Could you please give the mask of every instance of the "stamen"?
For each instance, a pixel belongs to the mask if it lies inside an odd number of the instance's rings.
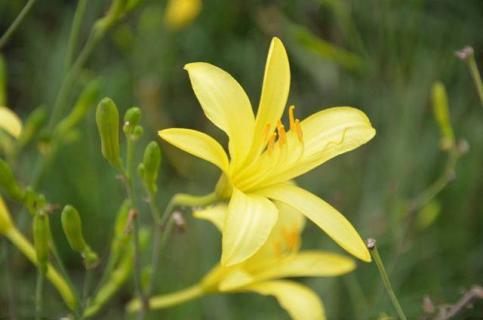
[[[284,128],[284,126],[279,120],[277,124],[277,128],[278,136],[279,136],[280,146],[284,145],[285,144],[287,139],[286,136],[286,132]]]
[[[290,130],[293,130],[295,125],[295,120],[294,113],[295,105],[294,107],[293,105],[289,107],[289,116]]]
[[[269,156],[273,151],[273,150],[275,142],[277,135],[276,131],[275,133],[274,131],[272,135],[269,140],[267,149]]]
[[[270,137],[269,135],[270,133],[270,124],[268,123],[266,123],[264,128],[263,135],[263,141],[266,142],[267,142]]]
[[[294,124],[296,134],[299,141],[302,142],[303,142],[303,132],[300,123],[299,119],[296,119],[295,122],[295,126]]]

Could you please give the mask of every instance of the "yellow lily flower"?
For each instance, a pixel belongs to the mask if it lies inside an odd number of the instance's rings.
[[[164,18],[164,21],[167,27],[173,30],[177,30],[183,28],[189,24],[197,17],[201,10],[202,5],[201,0],[169,0],[166,6]]]
[[[11,135],[16,138],[20,135],[22,127],[22,125],[21,121],[16,114],[9,109],[9,108],[2,106],[0,106],[0,129],[5,131]]]
[[[269,49],[259,107],[255,117],[248,97],[238,82],[229,74],[216,66],[202,62],[186,64],[185,68],[189,74],[193,89],[206,116],[229,136],[228,148],[230,160],[220,144],[208,135],[195,130],[176,128],[159,131],[160,138],[183,150],[218,166],[223,171],[215,191],[222,199],[229,199],[228,213],[223,223],[222,252],[221,263],[227,267],[242,262],[255,254],[267,240],[280,214],[272,201],[276,200],[287,204],[299,211],[323,230],[343,248],[361,260],[369,262],[371,258],[366,246],[357,232],[347,219],[333,207],[315,195],[289,182],[338,155],[354,149],[368,141],[375,135],[375,131],[366,115],[360,110],[350,107],[333,107],[318,112],[301,121],[295,118],[293,105],[288,109],[290,126],[287,132],[280,120],[285,108],[289,91],[290,73],[288,58],[284,46],[278,38],[274,38]]]
[[[324,307],[318,295],[310,289],[305,286],[293,281],[282,279],[290,277],[320,276],[324,277],[341,275],[350,272],[356,267],[352,259],[337,254],[321,251],[300,251],[301,239],[301,233],[305,224],[305,217],[297,211],[285,204],[274,201],[279,213],[279,217],[267,241],[256,254],[244,262],[231,267],[217,266],[206,275],[200,283],[187,289],[170,294],[153,297],[150,301],[150,307],[154,309],[172,306],[206,294],[217,293],[250,292],[274,296],[293,319],[325,319]],[[195,216],[213,222],[221,232],[228,210],[225,204],[195,212]],[[128,307],[128,311],[134,311],[141,306],[139,301],[134,301]]]

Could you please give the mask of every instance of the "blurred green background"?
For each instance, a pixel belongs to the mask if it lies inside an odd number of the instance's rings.
[[[483,54],[483,2],[479,0],[314,0],[296,1],[204,0],[200,14],[189,24],[177,30],[168,29],[164,22],[166,1],[146,0],[111,30],[97,47],[79,76],[68,100],[71,105],[87,82],[98,77],[102,83],[102,96],[110,96],[122,110],[134,105],[142,107],[145,131],[138,155],[141,160],[143,144],[153,139],[161,143],[163,154],[162,172],[159,179],[159,206],[164,207],[174,192],[204,194],[212,190],[219,174],[217,169],[161,142],[156,135],[157,130],[173,126],[204,130],[225,142],[224,135],[206,120],[193,93],[183,65],[195,61],[210,62],[230,72],[245,88],[254,106],[258,104],[265,61],[271,37],[277,35],[285,42],[291,64],[292,80],[289,104],[295,104],[301,118],[328,106],[357,106],[367,113],[377,131],[375,139],[365,146],[331,161],[297,180],[299,184],[331,203],[348,217],[364,237],[375,237],[400,301],[411,320],[421,317],[423,296],[428,295],[436,305],[456,302],[469,287],[483,280],[483,112],[465,63],[456,58],[454,51],[471,44],[480,65]],[[114,171],[102,158],[93,111],[79,127],[78,136],[70,143],[63,146],[40,180],[39,189],[54,203],[75,205],[82,214],[88,241],[105,258],[116,212],[125,195]],[[64,59],[76,1],[39,1],[2,51],[8,70],[8,105],[24,119],[38,105],[52,106],[64,75]],[[193,284],[218,261],[220,251],[220,237],[214,227],[203,221],[194,220],[186,210],[186,231],[172,236],[163,256],[155,293],[167,293]],[[395,315],[374,265],[361,263],[353,274],[337,278],[302,279],[323,298],[329,319],[375,319],[382,314]],[[248,294],[210,296],[174,308],[150,313],[150,318],[181,319],[286,319],[287,315],[272,298]],[[470,147],[455,167],[455,179],[423,209],[410,212],[408,206],[443,174],[447,155],[439,146],[440,134],[431,109],[431,86],[438,79],[447,87],[451,117],[457,139],[465,139]],[[17,315],[19,319],[32,317],[36,270],[17,254],[12,262]],[[61,229],[58,212],[52,216],[54,234],[68,268],[80,287],[83,271],[79,256],[69,249]],[[314,225],[309,223],[304,234],[304,248],[326,248],[343,253],[334,243]],[[123,305],[131,297],[133,286],[130,281],[97,318],[116,319],[123,316]],[[109,1],[89,1],[79,40],[84,44],[92,24],[109,6]],[[31,182],[38,150],[33,146],[20,156],[16,172],[25,185]],[[26,2],[0,0],[0,34],[7,28]],[[45,311],[52,319],[63,311],[63,305],[49,284]],[[0,276],[0,318],[8,313],[6,275]],[[483,315],[483,303],[479,302],[460,319],[480,319]],[[11,204],[16,220],[21,219],[19,208]],[[6,263],[3,259],[0,270],[5,271]],[[150,223],[147,211],[143,218]]]

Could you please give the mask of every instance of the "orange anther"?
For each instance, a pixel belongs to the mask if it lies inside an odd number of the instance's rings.
[[[277,135],[276,131],[275,133],[274,131],[268,143],[267,150],[269,154],[271,154],[273,150],[275,142]]]
[[[294,127],[298,140],[301,142],[303,142],[303,132],[300,123],[299,119],[297,119],[296,118]]]
[[[286,136],[286,132],[284,128],[284,126],[279,120],[277,124],[277,130],[279,138],[280,144],[280,145],[284,145],[285,144],[287,139]]]
[[[293,105],[289,107],[289,116],[290,130],[293,130],[295,125],[295,121],[294,112],[295,107]]]

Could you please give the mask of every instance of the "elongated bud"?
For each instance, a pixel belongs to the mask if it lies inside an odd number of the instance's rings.
[[[435,82],[432,88],[432,102],[434,115],[438,125],[440,129],[441,137],[441,147],[446,150],[451,148],[454,144],[454,135],[453,130],[450,119],[449,110],[446,91],[444,85],[440,82]]]
[[[79,213],[75,208],[69,205],[66,205],[63,210],[61,216],[62,226],[70,246],[73,250],[82,253],[86,249],[87,245],[84,239],[82,232],[82,225]]]
[[[98,98],[100,90],[100,80],[94,80],[89,83],[79,97],[74,106],[70,114],[61,121],[57,126],[55,130],[55,134],[61,136],[65,134],[82,120],[86,115],[90,108],[94,106]]]
[[[157,185],[156,183],[158,175],[160,165],[161,161],[161,151],[156,141],[151,141],[147,146],[144,152],[143,162],[138,166],[139,173],[146,189],[151,193],[155,193],[157,190]]]
[[[5,234],[5,232],[12,227],[12,223],[9,211],[7,207],[4,202],[3,198],[1,196],[0,199],[0,234]]]
[[[97,254],[89,247],[84,238],[82,232],[82,224],[80,216],[77,210],[73,207],[69,205],[66,205],[63,210],[61,216],[62,226],[65,234],[70,245],[73,250],[80,253],[84,261],[84,266],[88,269],[94,268],[98,264],[99,260]]]
[[[119,115],[118,110],[114,102],[109,98],[104,98],[98,105],[96,115],[96,121],[101,141],[102,153],[104,157],[109,163],[117,168],[121,167],[120,153],[119,148]]]
[[[50,230],[48,216],[44,213],[40,212],[35,214],[33,222],[33,234],[34,244],[36,255],[38,261],[38,265],[42,273],[46,273],[47,269],[48,258],[49,248],[49,240]]]
[[[24,195],[24,191],[19,187],[11,169],[7,163],[2,159],[0,159],[0,187],[7,195],[16,200],[20,201]]]
[[[25,122],[22,130],[20,135],[18,139],[18,144],[22,147],[26,145],[32,141],[40,131],[45,124],[47,119],[47,112],[44,106],[40,106],[31,112]]]
[[[5,105],[7,104],[6,93],[6,82],[7,78],[6,73],[6,66],[5,61],[2,55],[0,55],[0,105]]]

